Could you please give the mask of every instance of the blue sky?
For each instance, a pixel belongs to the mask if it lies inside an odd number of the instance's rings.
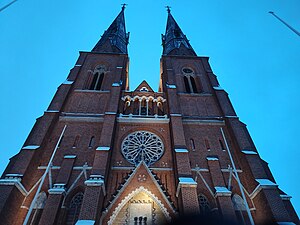
[[[159,76],[159,61],[162,51],[160,34],[165,32],[166,14],[165,5],[171,5],[172,13],[199,56],[209,56],[211,65],[223,88],[228,92],[237,113],[241,120],[246,124],[262,158],[267,161],[280,188],[293,197],[292,202],[300,215],[300,195],[299,132],[300,122],[296,116],[300,109],[299,103],[300,69],[299,64],[300,38],[267,12],[272,10],[295,28],[300,30],[299,10],[300,6],[299,0],[255,1],[218,0],[202,1],[197,0],[185,1],[142,1],[126,0],[128,6],[125,13],[127,28],[130,33],[129,55],[130,59],[130,86],[133,90],[144,78],[157,91]],[[0,172],[2,173],[10,158],[20,150],[37,117],[41,116],[51,100],[57,88],[66,78],[70,69],[74,66],[79,51],[89,51],[119,12],[123,1],[105,1],[93,0],[85,1],[63,0],[20,0],[0,13],[0,75],[1,83],[0,138]],[[1,0],[0,7],[11,1]]]

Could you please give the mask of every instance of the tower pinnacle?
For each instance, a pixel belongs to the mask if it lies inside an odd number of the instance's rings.
[[[128,46],[129,33],[126,33],[124,11],[127,4],[122,4],[122,8],[121,11],[109,27],[104,33],[101,38],[92,50],[92,52],[117,53],[122,53],[127,54],[127,44]]]
[[[189,42],[189,41],[182,31],[177,23],[171,13],[170,6],[166,6],[168,14],[168,16],[165,35],[162,35],[163,55],[185,55],[196,56],[196,54],[193,49]]]

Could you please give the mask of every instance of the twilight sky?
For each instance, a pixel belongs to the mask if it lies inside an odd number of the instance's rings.
[[[272,16],[268,11],[273,11],[300,32],[300,0],[256,0],[252,1],[220,0],[201,1],[197,0],[183,1],[165,1],[151,0],[147,1],[125,0],[128,5],[125,13],[127,29],[130,33],[129,55],[130,59],[130,88],[134,89],[142,80],[146,79],[155,91],[158,87],[159,75],[159,62],[162,50],[160,33],[164,33],[167,15],[165,6],[170,4],[172,13],[198,55],[210,57],[210,63],[222,86],[226,90],[241,121],[247,124],[251,135],[262,158],[267,161],[280,188],[293,197],[292,202],[300,215],[300,191],[299,134],[300,120],[295,116],[300,110],[299,102],[300,72],[299,60],[300,48],[300,38]],[[2,173],[10,158],[20,150],[37,117],[41,116],[49,104],[57,88],[66,78],[70,69],[74,66],[80,51],[90,51],[119,12],[124,1],[115,0],[111,1],[90,0],[86,1],[63,0],[20,0],[0,13],[0,92],[1,96],[0,103],[0,173]],[[6,4],[12,0],[1,0],[0,7]]]

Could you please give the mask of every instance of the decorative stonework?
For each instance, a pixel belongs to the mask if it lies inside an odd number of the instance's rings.
[[[112,225],[117,216],[120,211],[126,204],[128,202],[137,194],[141,192],[143,192],[150,196],[159,206],[167,220],[170,221],[171,219],[169,213],[162,202],[159,200],[157,196],[156,196],[143,186],[140,186],[140,187],[133,191],[122,200],[115,209],[110,217],[110,218],[107,224],[110,225]]]
[[[158,136],[153,133],[146,131],[138,131],[130,134],[124,139],[121,146],[121,150],[123,155],[126,160],[132,164],[138,165],[141,161],[145,162],[145,164],[149,166],[150,165],[154,163],[160,159],[164,152],[164,146],[162,141]]]
[[[147,180],[147,176],[144,174],[139,174],[137,179],[139,183],[140,182],[145,182]]]

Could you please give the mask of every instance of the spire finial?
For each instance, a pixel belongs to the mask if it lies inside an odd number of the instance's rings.
[[[122,5],[122,11],[125,9],[128,4],[124,3],[120,5]]]
[[[166,8],[168,13],[172,12],[171,11],[170,9],[172,8],[169,6],[165,6],[165,8]]]

